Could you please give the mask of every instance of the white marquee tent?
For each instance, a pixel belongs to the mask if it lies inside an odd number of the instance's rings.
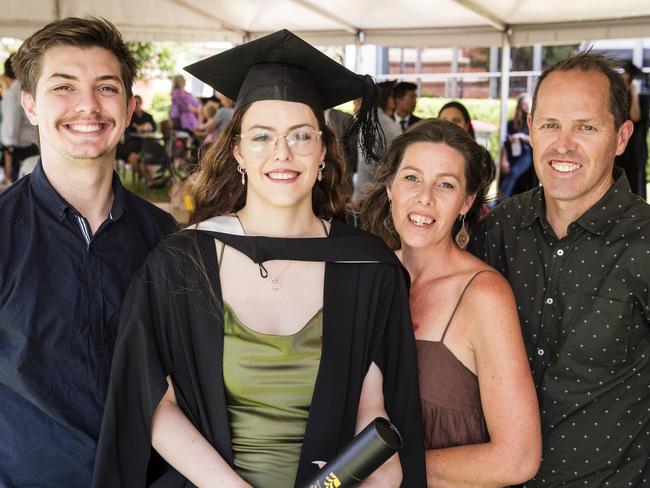
[[[24,38],[50,21],[68,16],[92,15],[105,17],[115,23],[128,40],[225,41],[239,43],[286,27],[316,45],[369,44],[411,47],[502,46],[502,99],[507,98],[510,46],[578,42],[587,40],[650,37],[650,0],[393,0],[3,0],[0,15],[0,37]],[[505,122],[505,103],[501,116]]]
[[[491,0],[487,1],[471,0],[3,0],[0,15],[0,36],[24,38],[36,29],[55,19],[72,15],[96,15],[108,18],[131,40],[224,41],[240,42],[283,28],[288,28],[314,43],[323,45],[364,43],[397,46],[474,46],[501,45],[505,33],[511,45],[529,45],[535,43],[566,43],[591,39],[606,39],[650,36],[650,0]]]

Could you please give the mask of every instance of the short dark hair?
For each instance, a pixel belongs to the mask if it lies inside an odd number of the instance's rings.
[[[12,60],[14,56],[12,53],[5,61],[4,64],[4,74],[8,77],[12,79],[16,78],[12,65]]]
[[[468,110],[461,102],[453,100],[443,105],[439,111],[437,117],[440,118],[441,113],[448,108],[454,108],[460,112],[461,112],[465,122],[468,126],[468,131],[472,138],[476,138],[474,129],[472,124],[472,120]]]
[[[394,228],[384,225],[391,209],[386,190],[391,184],[407,149],[410,145],[420,142],[442,143],[454,149],[462,155],[465,165],[464,171],[466,182],[466,195],[476,194],[476,197],[464,220],[471,230],[480,219],[488,188],[495,176],[495,165],[489,152],[482,146],[475,142],[468,132],[457,125],[443,119],[425,119],[412,126],[404,133],[393,140],[378,167],[373,183],[364,195],[361,204],[361,222],[363,228],[383,238],[389,247],[397,250],[400,246],[400,240]],[[457,231],[458,223],[452,231]]]
[[[559,71],[565,72],[570,71],[598,72],[604,75],[609,81],[609,110],[614,119],[615,130],[619,128],[629,117],[629,91],[617,70],[621,63],[610,57],[588,51],[584,51],[572,55],[565,59],[561,60],[546,68],[539,77],[533,95],[531,111],[533,117],[536,109],[538,93],[543,82],[551,73]]]
[[[417,85],[413,83],[409,82],[400,82],[395,85],[393,91],[393,95],[395,99],[399,99],[403,98],[408,91],[417,91]]]
[[[63,19],[52,22],[33,34],[22,43],[12,60],[13,67],[22,85],[22,90],[32,95],[35,94],[37,81],[41,74],[42,60],[44,54],[48,48],[58,46],[73,46],[82,48],[95,47],[103,48],[114,54],[120,64],[122,78],[126,91],[127,99],[131,99],[133,82],[137,75],[137,61],[119,32],[113,24],[104,18],[90,17],[83,18],[75,17],[68,17]]]

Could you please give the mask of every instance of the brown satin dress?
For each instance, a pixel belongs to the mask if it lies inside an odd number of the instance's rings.
[[[461,445],[481,443],[489,441],[489,436],[482,409],[477,376],[458,360],[444,343],[444,339],[465,292],[475,277],[483,271],[479,271],[469,280],[462,293],[446,326],[440,341],[417,340],[420,391],[424,431],[425,449],[435,449]]]

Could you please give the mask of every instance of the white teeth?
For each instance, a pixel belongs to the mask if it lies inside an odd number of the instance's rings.
[[[555,161],[551,161],[551,165],[555,170],[559,172],[566,173],[572,172],[577,170],[581,167],[579,164],[573,163],[561,162]]]
[[[102,126],[99,124],[71,124],[67,126],[72,130],[78,132],[88,133],[92,132],[96,132],[100,130]]]
[[[409,220],[417,225],[422,226],[431,224],[434,221],[431,218],[416,214],[409,214],[408,216]]]
[[[294,178],[298,176],[298,172],[272,172],[268,173],[268,175],[271,179],[286,180]]]

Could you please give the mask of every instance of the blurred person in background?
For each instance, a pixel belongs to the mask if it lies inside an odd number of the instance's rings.
[[[527,93],[518,95],[514,117],[507,124],[507,136],[501,151],[500,168],[501,172],[499,188],[499,197],[504,199],[516,193],[521,193],[538,185],[533,166],[532,149],[530,143],[529,129],[527,121],[527,117],[531,106],[531,98]]]
[[[4,73],[2,77],[2,83],[4,87],[1,105],[2,120],[0,124],[0,137],[4,150],[4,159],[5,177],[11,181],[17,181],[20,170],[20,166],[23,160],[31,156],[38,155],[39,150],[36,144],[36,129],[29,121],[21,105],[21,83],[16,77],[12,64],[13,54],[4,62]]]
[[[466,107],[460,101],[450,101],[441,107],[438,114],[438,118],[451,122],[459,126],[469,133],[472,138],[476,139],[471,117]]]
[[[216,141],[232,118],[234,111],[234,102],[219,92],[214,92],[219,101],[219,105],[209,101],[204,108],[211,104],[209,109],[210,115],[206,112],[206,121],[195,130],[195,134],[205,137],[202,142],[207,143],[211,143]]]
[[[189,92],[185,90],[186,81],[183,75],[177,75],[172,78],[172,94],[170,110],[169,114],[176,130],[186,131],[192,133],[198,124],[201,107],[201,102]]]
[[[629,181],[632,192],[646,200],[646,171],[648,156],[647,134],[650,123],[650,116],[649,112],[650,100],[650,95],[640,93],[636,81],[642,78],[643,73],[637,66],[630,62],[625,62],[623,66],[621,75],[629,91],[629,98],[630,118],[634,125],[634,129],[623,154],[615,158],[615,164],[623,168]]]
[[[413,114],[417,103],[417,85],[409,82],[399,82],[393,86],[393,95],[395,106],[395,110],[392,117],[400,128],[402,133],[406,131],[411,126],[420,121],[421,119]]]

